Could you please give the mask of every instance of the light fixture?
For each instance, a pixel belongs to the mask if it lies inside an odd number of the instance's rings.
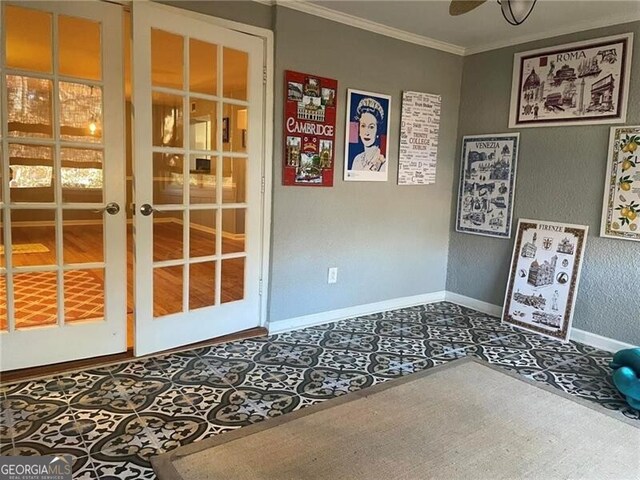
[[[528,17],[531,13],[536,3],[536,0],[497,0],[500,4],[503,15],[507,22],[515,26],[522,24]]]

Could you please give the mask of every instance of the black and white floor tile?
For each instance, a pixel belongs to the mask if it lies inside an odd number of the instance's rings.
[[[150,457],[193,442],[295,411],[317,403],[470,355],[572,394],[598,403],[620,415],[640,421],[640,413],[626,404],[611,382],[611,353],[573,342],[563,343],[501,324],[499,319],[449,302],[442,302],[369,315],[271,336],[222,344],[0,387],[0,455],[44,455],[67,452],[74,457],[74,479],[155,479],[149,461]]]

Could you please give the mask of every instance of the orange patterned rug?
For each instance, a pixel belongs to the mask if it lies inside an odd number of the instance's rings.
[[[57,288],[55,272],[34,272],[14,275],[15,315],[17,328],[57,324]],[[83,270],[76,270],[64,272],[64,292],[65,322],[69,322],[102,318],[104,314],[104,300],[103,281],[89,271]],[[0,308],[0,317],[4,317],[4,308]]]

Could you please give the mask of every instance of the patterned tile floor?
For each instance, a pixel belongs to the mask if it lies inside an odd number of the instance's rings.
[[[621,415],[640,421],[640,413],[627,406],[610,381],[610,353],[576,343],[565,344],[503,325],[498,319],[451,303],[442,302],[361,317],[263,338],[239,341],[0,387],[0,454],[8,455],[72,454],[75,460],[74,479],[123,479],[156,478],[149,464],[150,456],[272,417],[282,415],[313,404],[462,357],[472,355],[578,396],[597,402]]]

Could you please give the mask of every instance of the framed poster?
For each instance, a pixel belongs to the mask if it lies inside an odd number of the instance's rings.
[[[438,140],[441,105],[441,96],[419,92],[405,91],[402,98],[401,128],[399,154],[398,185],[423,185],[435,183]]]
[[[587,226],[519,219],[502,317],[503,322],[568,342],[588,228]]]
[[[337,80],[291,71],[285,71],[285,80],[284,133],[283,185],[288,185],[328,187],[333,186],[335,139]]]
[[[640,153],[638,149],[640,142],[640,126],[611,127],[606,175],[601,228],[601,236],[606,237],[640,241]]]
[[[584,41],[515,54],[513,71],[509,128],[521,127],[552,126],[625,122],[630,78],[633,33]]]
[[[460,177],[456,223],[456,231],[505,238],[510,238],[519,140],[519,133],[467,136],[463,137],[461,158]]]
[[[344,176],[344,181],[386,181],[388,177],[388,143],[391,97],[387,95],[356,90],[348,88],[347,95]]]

